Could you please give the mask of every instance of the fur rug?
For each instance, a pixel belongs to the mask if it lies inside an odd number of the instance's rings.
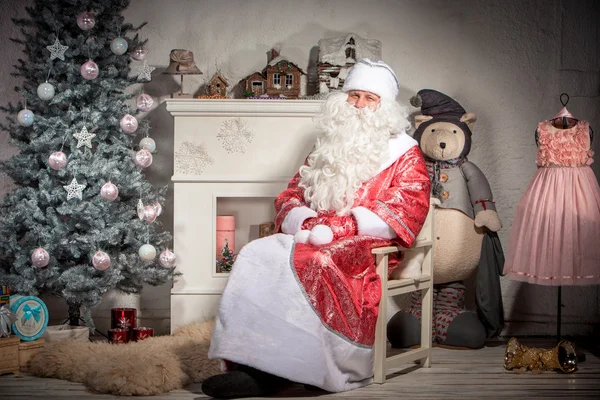
[[[137,342],[116,345],[105,342],[93,342],[69,340],[46,343],[44,349],[31,360],[29,373],[37,376],[62,379],[86,384],[92,390],[98,393],[108,393],[118,395],[154,395],[181,388],[189,383],[201,381],[213,375],[221,373],[220,361],[207,359],[214,320],[187,325],[177,329],[172,335],[153,337]]]

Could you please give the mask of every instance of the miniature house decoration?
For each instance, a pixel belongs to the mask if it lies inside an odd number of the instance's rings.
[[[319,55],[317,69],[319,88],[319,93],[327,93],[332,90],[336,90],[341,89],[349,69],[359,60],[363,58],[368,58],[374,61],[381,60],[381,41],[370,39],[364,39],[353,33],[349,33],[348,35],[341,37],[321,39],[318,43],[319,47]]]
[[[220,71],[213,75],[208,84],[208,95],[214,97],[219,96],[223,98],[226,98],[227,89],[229,85],[227,81],[223,76]]]
[[[306,73],[294,63],[290,61],[285,57],[279,54],[279,50],[273,49],[270,52],[270,59],[266,67],[260,72],[256,72],[243,79],[245,90],[247,97],[261,97],[297,99],[301,95],[301,91]]]

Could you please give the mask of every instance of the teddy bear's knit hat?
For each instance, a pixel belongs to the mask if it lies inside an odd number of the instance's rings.
[[[387,64],[382,61],[373,61],[366,58],[358,61],[350,70],[344,82],[343,91],[358,90],[367,91],[376,94],[384,99],[395,100],[399,91],[398,79],[393,71]]]
[[[466,113],[465,109],[456,101],[450,97],[438,91],[430,89],[423,89],[410,99],[410,103],[415,107],[421,107],[421,114],[431,116],[437,120],[454,121],[459,121],[462,116]]]

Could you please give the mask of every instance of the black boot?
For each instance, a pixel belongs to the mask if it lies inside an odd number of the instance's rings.
[[[288,382],[286,379],[249,367],[237,364],[236,370],[207,378],[202,384],[202,390],[204,394],[216,398],[223,398],[264,397],[270,396],[278,393]]]

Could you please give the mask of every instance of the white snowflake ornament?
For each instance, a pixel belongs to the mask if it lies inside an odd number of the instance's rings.
[[[149,66],[145,60],[144,59],[143,65],[138,67],[138,74],[137,79],[138,81],[142,81],[146,80],[147,81],[151,81],[151,73],[157,68]]]
[[[56,38],[55,43],[51,45],[46,47],[50,52],[50,59],[53,60],[57,58],[63,61],[65,60],[64,55],[64,54],[69,47],[70,46],[65,46],[61,45],[58,38]]]
[[[92,145],[91,141],[96,135],[88,132],[86,127],[84,126],[82,130],[80,132],[76,132],[73,136],[78,140],[77,146],[76,147],[78,148],[84,146],[85,146],[91,149]]]
[[[67,200],[71,200],[69,199],[76,197],[80,200],[82,200],[82,192],[86,186],[87,185],[79,184],[78,183],[75,177],[69,185],[64,185],[63,187],[67,192]]]
[[[253,141],[254,134],[247,126],[244,120],[240,118],[233,118],[223,122],[223,123],[217,137],[222,144],[225,150],[229,153],[245,153],[247,146]]]
[[[175,154],[175,170],[179,173],[189,175],[200,175],[206,166],[213,163],[212,159],[205,148],[203,143],[196,143],[188,141],[183,141]]]

